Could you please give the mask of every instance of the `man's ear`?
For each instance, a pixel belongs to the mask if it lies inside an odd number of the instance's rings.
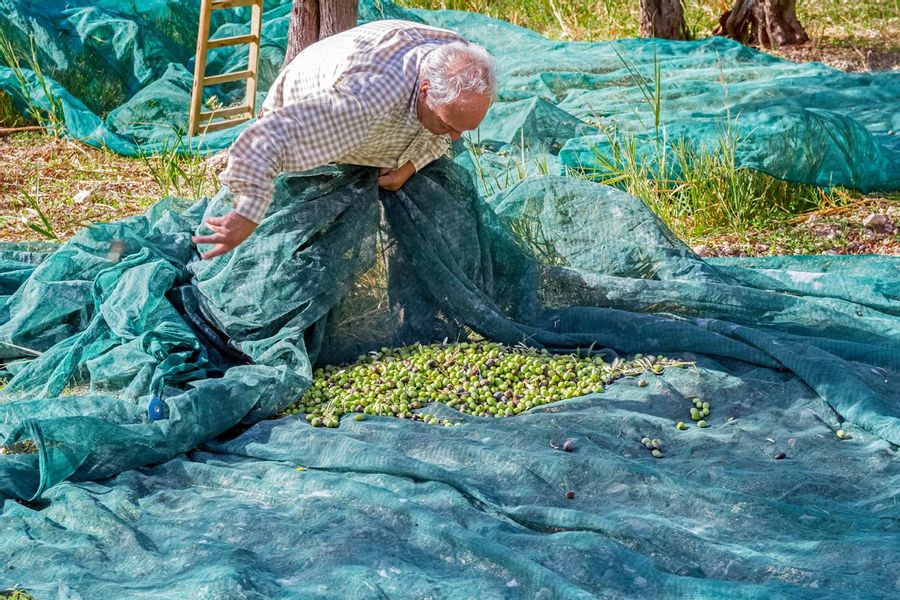
[[[428,80],[424,80],[420,85],[419,93],[423,98],[427,97],[427,93],[429,85],[430,85]]]

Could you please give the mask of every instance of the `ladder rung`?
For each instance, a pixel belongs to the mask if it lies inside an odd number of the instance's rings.
[[[253,117],[249,114],[245,114],[244,116],[209,124],[199,125],[197,128],[200,133],[210,133],[235,126],[251,119]]]
[[[239,36],[227,37],[209,40],[206,45],[208,49],[244,44],[257,43],[257,36],[248,34]]]
[[[241,105],[243,106],[232,107],[214,110],[210,112],[201,112],[198,117],[200,121],[205,121],[222,117],[227,117],[242,114],[250,114],[252,109],[249,105]]]
[[[247,6],[251,6],[258,3],[259,0],[219,0],[212,2],[210,6],[212,10],[221,9],[227,9]]]
[[[255,72],[248,70],[240,71],[207,77],[204,77],[202,83],[204,87],[225,83],[249,79],[255,77]]]

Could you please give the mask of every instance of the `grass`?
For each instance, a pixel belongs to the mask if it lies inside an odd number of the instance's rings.
[[[638,36],[639,2],[618,0],[398,0],[401,5],[414,8],[463,10],[481,13],[532,29],[548,37],[564,40],[593,41]],[[900,49],[900,37],[890,34],[900,30],[900,0],[855,0],[849,3],[844,0],[800,0],[797,7],[799,19],[816,42],[827,44],[852,44],[883,49]],[[695,38],[707,37],[717,23],[719,16],[734,4],[729,0],[688,0],[685,4],[685,20],[689,30]]]
[[[0,230],[0,240],[15,241],[30,239],[66,239],[91,222],[109,222],[142,212],[160,198],[169,195],[188,197],[212,194],[217,188],[217,184],[197,156],[174,159],[175,149],[165,154],[144,159],[129,158],[71,141],[29,132],[0,137]],[[46,229],[47,233],[37,231],[31,224]]]
[[[25,591],[17,588],[13,588],[5,591],[0,591],[0,600],[34,600],[32,596]]]
[[[845,45],[892,51],[900,51],[900,36],[896,35],[900,28],[900,0],[856,0],[852,2],[841,0],[810,0],[798,2],[798,17],[812,38],[814,44],[824,44]]]
[[[141,156],[140,158],[149,172],[158,189],[161,196],[174,196],[192,199],[215,193],[219,187],[218,179],[215,174],[208,166],[205,157],[195,154],[183,152],[186,144],[182,133],[176,132],[176,141],[155,154]]]
[[[20,96],[25,105],[24,119],[42,125],[55,136],[61,136],[64,131],[64,117],[62,104],[55,96],[38,60],[34,39],[30,39],[30,53],[22,57],[16,51],[11,41],[0,32],[0,61],[11,69],[21,91]],[[34,75],[34,80],[26,74],[25,69],[30,69]],[[33,100],[34,96],[43,97],[44,102]]]

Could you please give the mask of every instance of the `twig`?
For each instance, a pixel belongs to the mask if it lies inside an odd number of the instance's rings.
[[[18,132],[33,131],[42,131],[46,130],[46,127],[39,125],[33,126],[27,126],[7,128],[0,128],[0,136],[6,135]]]
[[[41,356],[42,352],[21,346],[8,342],[0,340],[0,344],[16,349],[35,356]]]
[[[850,204],[837,207],[833,207],[807,212],[787,220],[784,222],[791,224],[803,222],[813,215],[822,216],[828,216],[845,212],[871,201],[872,200],[865,198],[855,201]]]

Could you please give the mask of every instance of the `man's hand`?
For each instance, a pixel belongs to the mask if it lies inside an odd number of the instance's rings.
[[[229,252],[245,240],[256,228],[257,224],[233,210],[222,217],[208,217],[205,222],[208,227],[213,230],[214,234],[205,236],[194,236],[191,240],[196,244],[216,244],[213,248],[201,255],[202,259],[209,259]]]
[[[396,169],[380,168],[380,175],[378,178],[378,185],[383,188],[393,192],[401,188],[416,171],[411,161],[407,161],[404,165]]]

